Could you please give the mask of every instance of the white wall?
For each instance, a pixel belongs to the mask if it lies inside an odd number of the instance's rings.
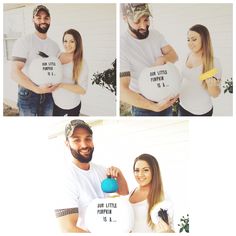
[[[42,235],[42,233],[51,234],[56,233],[58,230],[53,208],[55,189],[55,185],[59,183],[55,179],[59,171],[65,164],[65,162],[70,161],[67,151],[65,147],[63,135],[58,135],[58,131],[63,133],[64,128],[69,119],[65,118],[56,119],[55,117],[47,118],[40,117],[36,119],[33,117],[25,119],[17,117],[10,118],[4,117],[2,121],[3,134],[0,164],[1,199],[0,203],[2,219],[1,220],[2,231],[10,235],[24,233],[26,235],[34,233]],[[99,120],[93,127],[95,148],[93,162],[105,166],[114,165],[119,167],[123,171],[131,191],[136,185],[132,171],[132,165],[135,157],[143,153],[149,153],[155,156],[160,164],[165,190],[168,194],[169,198],[174,203],[175,217],[175,226],[179,221],[180,217],[189,213],[190,207],[188,204],[188,192],[189,186],[188,182],[189,152],[189,126],[187,121],[183,120],[173,120],[165,121],[149,119],[111,119]],[[55,133],[57,138],[51,139],[47,138]],[[95,122],[90,117],[85,120],[88,122]],[[9,129],[13,123],[17,123],[11,131]]]
[[[93,127],[94,135],[94,142],[95,148],[93,160],[96,163],[108,167],[112,165],[119,167],[123,171],[128,183],[131,192],[137,185],[133,175],[132,167],[135,157],[143,153],[148,153],[154,155],[157,159],[160,165],[165,190],[168,199],[173,202],[175,215],[174,222],[177,230],[180,216],[188,214],[190,210],[188,203],[188,188],[186,185],[188,177],[189,155],[189,145],[188,122],[183,120],[181,121],[165,121],[146,119],[141,120],[131,119],[125,120],[104,120]],[[64,166],[65,162],[70,160],[68,151],[65,147],[64,143],[64,135],[60,136],[55,139],[51,139],[49,144],[53,155],[50,155],[58,166]],[[60,123],[60,129],[64,129],[64,121]],[[55,133],[59,133],[57,128]]]
[[[91,83],[91,79],[94,73],[99,72],[103,72],[105,69],[112,68],[111,64],[116,57],[116,4],[44,4],[49,8],[52,20],[48,35],[58,43],[63,51],[62,36],[65,31],[70,28],[76,28],[82,35],[85,57],[88,63],[89,69],[89,79],[90,81],[87,93],[82,99],[82,108],[81,113],[86,115],[95,116],[104,115],[108,116],[116,114],[116,104],[115,95],[109,91]],[[22,8],[9,10],[4,12],[4,33],[9,32],[10,27],[20,20],[22,20],[22,23],[18,23],[13,27],[16,31],[19,27],[23,34],[34,32],[34,28],[32,22],[32,12],[35,5],[33,4],[25,4],[26,6]],[[4,99],[16,101],[17,99],[17,86],[9,77],[9,62],[4,59]]]
[[[122,169],[128,181],[130,190],[136,185],[131,171],[133,159],[142,152],[148,152],[156,156],[160,163],[165,189],[175,204],[175,213],[178,224],[178,214],[190,213],[190,232],[194,235],[199,235],[203,233],[207,235],[232,235],[232,228],[225,225],[235,225],[235,204],[236,194],[234,190],[236,176],[235,169],[235,140],[234,136],[236,132],[235,119],[220,117],[216,119],[191,119],[188,123],[182,119],[140,119],[106,119],[102,125],[94,126],[94,142],[96,150],[94,154],[94,161],[103,165],[115,164]],[[58,169],[65,159],[63,155],[64,147],[62,138],[48,140],[48,134],[55,133],[55,126],[59,125],[61,128],[57,130],[63,133],[63,127],[68,118],[42,117],[35,118],[11,117],[1,117],[1,122],[0,177],[1,195],[0,208],[1,232],[5,235],[57,235],[57,227],[52,205],[55,187],[52,181]],[[94,120],[88,118],[89,122]]]
[[[196,24],[204,24],[209,30],[211,35],[215,56],[219,58],[221,62],[223,70],[222,81],[222,86],[225,80],[233,77],[233,35],[233,4],[204,4],[206,3],[198,4],[189,3],[191,4],[161,4],[151,3],[150,7],[153,17],[151,20],[151,27],[152,27],[158,30],[164,35],[166,39],[175,49],[179,57],[179,60],[176,64],[179,69],[181,69],[189,50],[187,46],[187,32],[190,27]],[[223,91],[217,99],[213,99],[214,109],[214,116],[233,116],[233,98],[232,94],[224,94]],[[127,27],[121,17],[121,34]]]

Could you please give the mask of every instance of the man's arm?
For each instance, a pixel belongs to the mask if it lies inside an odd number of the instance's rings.
[[[62,83],[60,83],[58,87],[58,88],[62,88],[74,93],[81,94],[79,95],[84,95],[86,92],[86,90],[78,84]]]
[[[117,179],[118,185],[119,187],[117,193],[120,195],[128,195],[129,193],[128,185],[125,178],[122,173],[123,172],[119,171]]]
[[[70,209],[61,209],[55,210],[56,215],[62,232],[65,233],[70,233],[74,232],[83,233],[88,233],[88,231],[86,231],[83,229],[76,226],[79,216],[78,212],[78,208],[72,208]],[[72,213],[75,212],[77,213]]]
[[[21,61],[13,61],[11,65],[11,76],[13,80],[23,87],[32,91],[38,94],[49,93],[50,93],[56,89],[57,85],[51,86],[44,86],[40,87],[33,83],[22,71],[23,68],[25,63]]]
[[[146,108],[144,109],[148,109],[150,108],[152,104],[150,103],[153,103],[139,94],[131,90],[130,90],[129,86],[131,78],[129,75],[128,76],[121,77],[120,84],[120,88],[121,92],[120,97],[122,101],[137,107]],[[121,75],[122,76],[122,72]]]
[[[112,177],[117,179],[118,184],[119,188],[117,192],[120,195],[128,195],[129,193],[128,185],[125,178],[122,173],[120,169],[116,167],[112,166],[111,167],[107,169],[107,173],[106,174]]]
[[[162,48],[161,49],[162,53],[166,60],[166,62],[170,62],[175,63],[178,59],[177,53],[175,51],[172,46],[168,45]]]
[[[163,56],[158,57],[156,60],[155,65],[162,65],[168,62],[175,63],[178,59],[178,57],[174,49],[169,45],[162,47],[161,49]]]
[[[134,106],[145,109],[154,111],[155,112],[159,112],[166,109],[174,104],[177,99],[177,97],[169,100],[161,104],[153,102],[147,99],[141,95],[131,90],[130,90],[129,86],[131,78],[129,74],[128,73],[130,72],[125,72],[127,73],[121,73],[120,86],[120,90],[121,92],[120,97],[122,101]]]

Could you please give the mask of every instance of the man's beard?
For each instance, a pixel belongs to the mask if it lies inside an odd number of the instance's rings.
[[[146,31],[143,33],[140,32],[140,30],[135,30],[134,27],[133,29],[129,23],[128,24],[129,28],[131,32],[135,34],[138,39],[144,39],[148,37],[149,33],[149,26],[146,27]]]
[[[80,152],[74,149],[73,150],[70,146],[70,149],[72,156],[80,162],[83,163],[88,163],[92,160],[92,156],[93,154],[94,148],[90,148],[90,153],[88,157],[84,157],[84,156],[80,154]]]
[[[34,23],[35,29],[39,32],[44,34],[47,33],[48,30],[50,26],[50,24],[45,24],[47,23],[42,24],[38,24]],[[41,28],[40,25],[46,25],[46,27]]]

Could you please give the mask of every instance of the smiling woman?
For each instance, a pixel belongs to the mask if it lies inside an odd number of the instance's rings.
[[[139,186],[132,191],[129,199],[133,206],[134,212],[135,222],[133,227],[132,232],[166,232],[174,232],[172,229],[173,225],[173,221],[172,216],[167,214],[167,220],[162,217],[155,225],[151,217],[151,212],[154,206],[164,201],[165,200],[162,180],[159,165],[155,157],[149,154],[143,154],[134,159],[133,169],[134,175],[136,180]]]
[[[180,93],[180,116],[213,116],[213,104],[211,98],[219,96],[220,92],[221,92],[220,85],[222,73],[221,65],[218,58],[214,57],[213,49],[210,34],[207,28],[203,25],[198,24],[191,27],[188,32],[188,45],[190,52],[187,58],[182,71],[183,79],[182,87]],[[207,74],[210,70],[214,70],[217,72],[212,75],[206,76],[205,80],[201,80],[201,74]]]
[[[61,53],[59,58],[62,64],[63,70],[63,80],[58,87],[53,93],[54,105],[53,116],[79,116],[81,108],[81,96],[79,95],[84,95],[86,93],[88,82],[88,69],[87,64],[83,57],[83,49],[82,38],[80,34],[77,30],[73,29],[69,29],[64,33],[63,38],[63,43],[65,52]]]

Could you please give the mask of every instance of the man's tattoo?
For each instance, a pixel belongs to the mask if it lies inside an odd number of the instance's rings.
[[[120,77],[127,77],[131,75],[129,71],[125,71],[127,72],[122,72],[120,73]]]
[[[19,61],[25,63],[26,61],[26,59],[25,58],[17,57],[12,57],[12,61]]]
[[[78,213],[78,208],[68,208],[64,209],[56,209],[55,211],[56,217],[60,217],[71,214]]]

